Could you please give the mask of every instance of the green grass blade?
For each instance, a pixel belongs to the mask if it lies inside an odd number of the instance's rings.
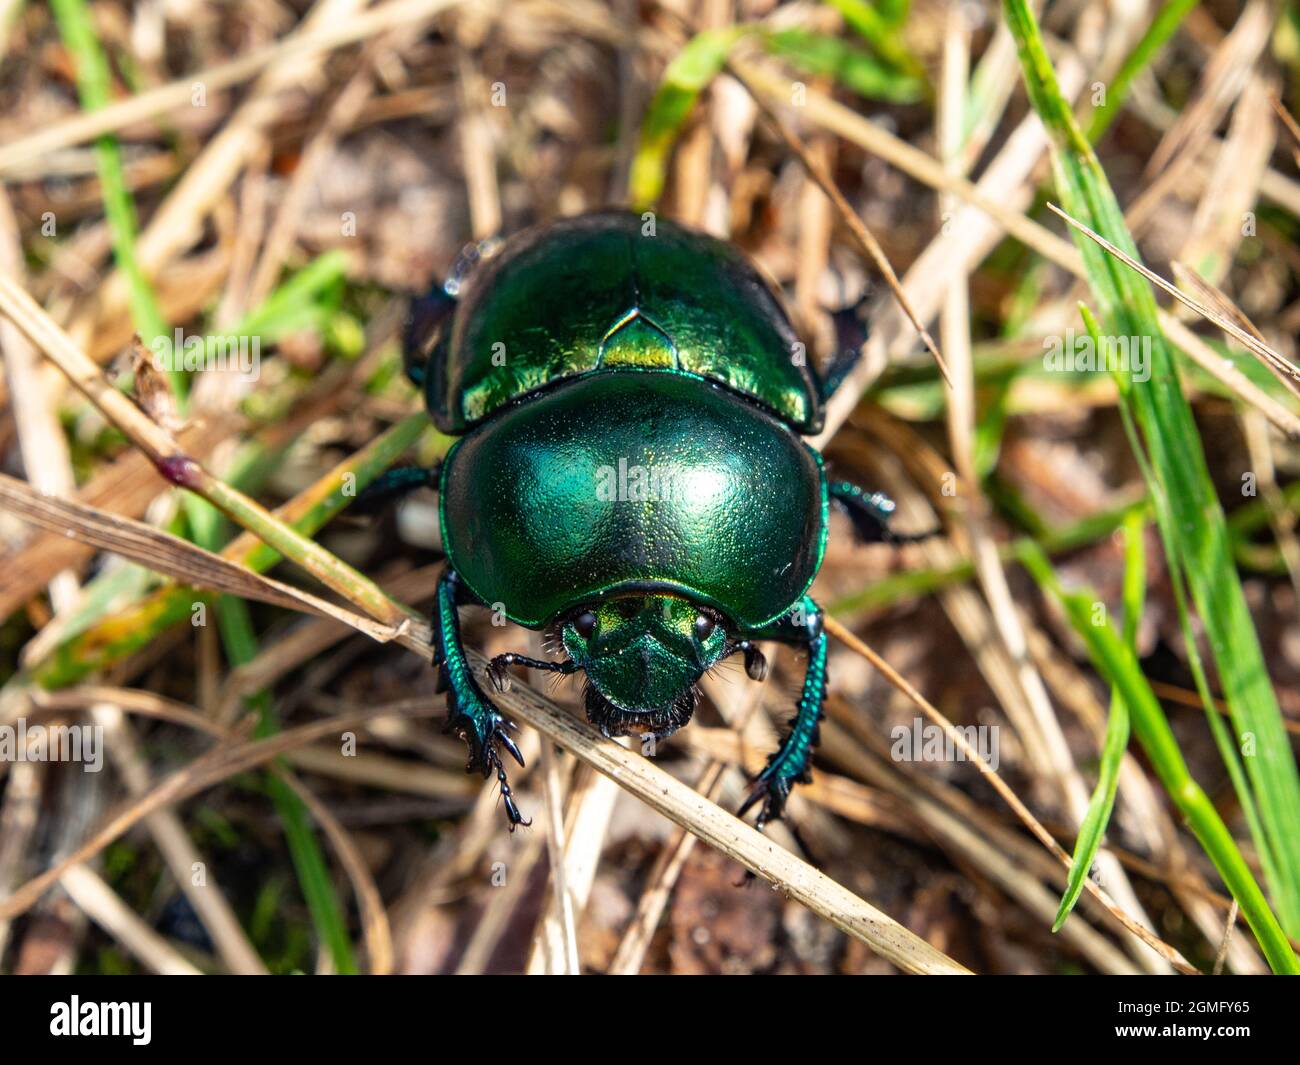
[[[840,12],[846,24],[865,40],[879,56],[900,71],[919,79],[924,78],[924,69],[919,61],[908,49],[901,37],[896,12],[882,13],[864,0],[827,0],[828,4]]]
[[[912,74],[899,71],[883,63],[865,51],[839,38],[798,29],[786,29],[763,34],[763,43],[766,49],[808,74],[833,78],[839,84],[865,98],[899,104],[914,103],[924,98],[929,90],[924,80]]]
[[[1178,561],[1178,546],[1170,534],[1173,520],[1159,480],[1155,477],[1130,411],[1122,404],[1119,409],[1125,434],[1145,480],[1151,489],[1153,503],[1158,519],[1156,523],[1168,563],[1168,574],[1195,688],[1202,702],[1209,728],[1239,800],[1253,839],[1265,842],[1259,849],[1260,862],[1270,883],[1277,879],[1276,865],[1260,820],[1251,789],[1229,730],[1217,710],[1195,634],[1184,577]],[[1095,319],[1089,309],[1081,303],[1080,308],[1088,328],[1094,335],[1098,332]]]
[[[1099,765],[1097,782],[1078,833],[1067,883],[1053,926],[1053,932],[1059,931],[1075,905],[1091,869],[1113,811],[1122,759],[1127,748],[1130,732],[1130,715],[1121,693],[1112,685],[1110,706]],[[1144,551],[1145,522],[1141,514],[1132,511],[1125,519],[1125,566],[1123,582],[1124,620],[1124,640],[1137,658],[1135,644],[1138,619],[1143,608],[1146,574]]]
[[[140,266],[135,253],[136,219],[133,201],[128,192],[119,146],[115,136],[103,136],[95,143],[105,211],[111,234],[115,259],[127,282],[133,323],[147,347],[151,347],[156,337],[166,337],[168,328],[153,291]],[[73,57],[79,96],[83,109],[90,112],[111,103],[111,77],[107,61],[95,33],[89,9],[84,0],[50,0],[63,40]],[[173,380],[179,396],[184,394],[183,380]]]
[[[893,27],[901,26],[907,19],[911,6],[911,0],[877,0],[875,7],[879,12],[886,25]]]
[[[755,30],[751,26],[737,25],[698,32],[668,64],[643,119],[638,146],[629,174],[629,202],[637,211],[651,207],[662,195],[672,150],[701,93],[722,70],[735,43]],[[781,31],[763,36],[769,48],[814,73],[833,73],[851,88],[871,97],[905,103],[924,90],[923,71],[915,59],[897,41],[896,34],[868,7],[854,0],[844,3],[860,17],[862,8],[881,25],[880,39],[886,42],[878,52],[901,72],[895,75],[872,64],[870,57],[833,38],[794,31]]]
[[[1074,235],[1111,336],[1150,339],[1150,380],[1141,381],[1121,374],[1121,402],[1141,432],[1155,486],[1168,506],[1156,515],[1176,556],[1168,561],[1180,569],[1204,628],[1231,717],[1259,815],[1258,849],[1272,854],[1268,882],[1282,922],[1291,934],[1300,936],[1300,778],[1234,562],[1232,541],[1210,478],[1200,437],[1183,391],[1173,353],[1157,322],[1155,298],[1145,280],[1083,237]],[[1053,139],[1052,161],[1057,192],[1069,212],[1137,260],[1138,253],[1102,168],[1059,89],[1034,16],[1023,0],[1005,0],[1006,17],[1017,43],[1029,97]]]
[[[826,608],[830,614],[839,616],[891,606],[901,601],[926,595],[946,587],[972,580],[976,572],[972,561],[964,560],[947,567],[910,570],[887,576],[858,591],[831,602]],[[1060,528],[1049,530],[1036,541],[1025,536],[999,548],[999,556],[1003,563],[1011,563],[1021,559],[1026,551],[1038,546],[1049,554],[1068,552],[1106,539],[1122,526],[1131,514],[1137,514],[1145,523],[1150,505],[1144,500],[1102,511]]]
[[[258,336],[269,343],[288,333],[306,328],[322,330],[326,315],[335,311],[347,278],[347,257],[341,250],[331,250],[323,253],[299,269],[276,288],[230,332],[234,336]]]
[[[672,149],[700,94],[722,69],[735,42],[748,31],[743,26],[704,31],[692,38],[668,64],[643,120],[638,148],[632,164],[629,179],[629,200],[637,210],[651,207],[662,193]]]
[[[340,901],[305,804],[281,777],[272,771],[266,777],[269,793],[280,819],[297,877],[319,940],[330,952],[336,972],[343,975],[354,975],[359,972]],[[246,601],[223,595],[216,599],[216,614],[222,639],[230,665],[237,668],[252,661],[258,653],[258,644]],[[259,691],[245,698],[245,704],[257,714],[256,738],[266,738],[279,730],[272,703],[267,692]],[[289,764],[280,758],[278,764],[287,769]]]
[[[1104,102],[1094,111],[1089,121],[1088,138],[1094,143],[1104,134],[1126,99],[1132,83],[1151,61],[1175,31],[1199,0],[1168,0],[1155,17],[1143,36],[1125,59],[1116,75],[1107,86]]]
[[[1095,668],[1118,690],[1131,715],[1132,724],[1160,778],[1232,894],[1236,898],[1271,967],[1277,973],[1300,974],[1300,962],[1233,839],[1208,796],[1192,778],[1168,722],[1131,648],[1109,624],[1093,624],[1096,596],[1086,591],[1069,592],[1063,589],[1045,554],[1037,550],[1027,551],[1024,564],[1042,588],[1060,603],[1072,627],[1086,645]]]

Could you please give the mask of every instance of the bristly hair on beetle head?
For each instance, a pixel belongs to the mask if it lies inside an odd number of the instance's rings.
[[[560,620],[553,623],[542,632],[541,639],[541,645],[545,653],[552,656],[568,655],[563,643],[562,633],[564,621]]]
[[[653,734],[661,738],[672,734],[691,720],[697,702],[697,688],[692,686],[681,693],[668,705],[649,712],[628,711],[615,705],[599,691],[588,678],[584,687],[584,701],[589,722],[608,738],[632,734],[640,735]]]

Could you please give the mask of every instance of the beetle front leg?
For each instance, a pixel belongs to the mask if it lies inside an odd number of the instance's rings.
[[[458,300],[442,286],[438,286],[425,295],[411,301],[404,327],[402,349],[404,369],[409,380],[418,388],[424,389],[431,352],[438,338],[456,310]]]
[[[850,482],[834,482],[827,486],[831,501],[847,514],[860,540],[865,543],[880,543],[901,544],[922,542],[940,534],[942,530],[936,529],[921,533],[895,533],[888,527],[896,508],[895,502],[882,491],[870,492]]]
[[[506,692],[510,690],[511,680],[508,670],[511,666],[518,665],[539,670],[569,675],[581,668],[571,660],[559,662],[540,660],[517,653],[509,652],[494,657],[489,664],[487,672],[493,687],[499,692]]]
[[[402,346],[404,368],[409,381],[422,390],[426,387],[429,365],[434,349],[449,326],[458,306],[458,297],[466,280],[483,259],[491,257],[500,248],[502,241],[495,236],[466,246],[457,257],[445,281],[440,285],[436,285],[426,294],[411,301],[403,331]]]
[[[809,782],[812,754],[819,741],[819,729],[827,687],[827,639],[822,624],[821,609],[806,595],[795,610],[769,631],[754,636],[800,643],[807,647],[809,656],[796,714],[790,723],[790,731],[757,778],[753,789],[736,815],[741,817],[758,802],[763,802],[755,825],[761,829],[766,822],[780,819],[793,784]]]
[[[465,598],[463,585],[455,571],[448,567],[439,581],[433,621],[438,688],[447,693],[448,719],[445,731],[458,733],[468,743],[470,754],[467,771],[481,771],[485,778],[495,770],[511,831],[518,825],[532,824],[523,817],[514,801],[500,753],[502,747],[523,767],[525,760],[507,730],[518,728],[506,719],[480,689],[462,645],[457,607]]]

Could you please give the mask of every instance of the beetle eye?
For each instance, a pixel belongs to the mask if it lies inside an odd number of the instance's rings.
[[[584,611],[575,618],[573,624],[575,629],[582,637],[587,638],[591,637],[595,632],[597,625],[597,618],[595,614],[590,611]]]
[[[711,616],[701,613],[696,616],[694,624],[695,635],[699,640],[704,641],[712,634],[716,626],[716,622]]]

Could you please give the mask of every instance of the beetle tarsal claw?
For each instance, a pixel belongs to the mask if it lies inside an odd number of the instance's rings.
[[[518,826],[530,827],[532,823],[530,819],[524,818],[516,803],[499,755],[492,748],[489,758],[496,771],[500,795],[505,808],[511,833]],[[502,741],[522,766],[523,761],[512,741],[499,730],[494,733],[494,738]]]
[[[525,760],[520,750],[511,737],[503,731],[498,730],[496,737],[501,744],[506,750],[515,760],[521,768],[525,767]]]
[[[507,668],[513,658],[508,655],[498,655],[490,661],[486,669],[487,676],[492,685],[500,693],[508,692],[511,688],[511,678]]]
[[[500,752],[503,748],[521,767],[525,767],[525,760],[521,751],[507,730],[518,728],[515,724],[493,712],[483,733],[470,715],[463,714],[453,718],[454,731],[459,732],[469,743],[471,754],[467,767],[468,772],[481,771],[484,777],[495,773],[511,831],[518,825],[530,826],[532,820],[524,818],[514,799]]]
[[[761,801],[762,804],[754,826],[761,831],[768,822],[780,820],[783,815],[785,803],[790,791],[790,781],[777,775],[769,776],[766,772],[757,779],[753,788],[737,812],[737,817],[742,818],[752,808]]]

